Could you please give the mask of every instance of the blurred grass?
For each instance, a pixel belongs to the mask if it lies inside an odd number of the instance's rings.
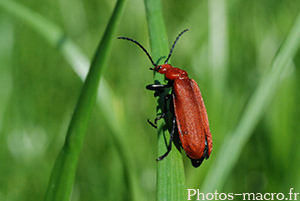
[[[270,67],[264,76],[263,76],[246,106],[236,127],[224,142],[217,157],[216,161],[208,175],[203,185],[203,192],[212,192],[216,188],[222,188],[229,173],[236,162],[245,144],[248,140],[261,117],[269,106],[270,102],[275,95],[281,81],[284,72],[288,70],[291,66],[291,60],[299,48],[300,44],[300,11],[299,13],[284,42],[283,42]],[[225,156],[231,156],[228,158]]]
[[[89,70],[72,116],[67,132],[65,142],[55,162],[51,175],[45,196],[45,200],[53,201],[56,200],[69,200],[73,187],[79,157],[85,137],[91,114],[95,104],[97,96],[98,88],[102,71],[106,66],[111,50],[112,42],[115,38],[115,33],[118,27],[123,11],[125,0],[119,0],[116,4],[115,8],[108,23],[104,34],[97,48],[90,66]]]
[[[171,59],[173,65],[187,70],[190,76],[198,82],[207,108],[214,142],[214,148],[210,159],[204,162],[200,168],[194,169],[184,155],[187,188],[201,188],[209,170],[216,161],[224,140],[237,125],[253,92],[270,65],[282,41],[288,32],[299,11],[300,2],[291,0],[279,2],[269,1],[227,1],[225,5],[217,1],[201,1],[179,2],[168,0],[163,2],[163,14],[170,45],[181,30],[189,27],[190,30],[178,44]],[[0,116],[0,161],[0,200],[42,200],[54,160],[62,145],[69,120],[82,84],[80,80],[56,48],[49,46],[42,36],[0,7],[0,88]],[[126,160],[128,152],[133,155],[132,162],[133,169],[128,165],[129,170],[137,179],[138,191],[145,200],[155,200],[155,184],[157,148],[155,130],[147,124],[146,119],[155,117],[155,104],[152,93],[145,90],[144,86],[154,82],[148,70],[149,62],[140,49],[118,41],[113,44],[113,51],[107,68],[103,73],[117,100],[106,103],[114,106],[112,110],[104,111],[98,108],[93,114],[81,155],[71,200],[131,200],[128,191],[128,178],[122,160]],[[215,189],[219,192],[281,192],[287,194],[290,187],[294,188],[294,192],[299,192],[300,184],[299,165],[300,150],[298,145],[300,138],[299,113],[299,72],[300,56],[298,51],[291,60],[289,69],[283,73],[276,93],[242,149],[240,155],[225,179],[226,186]],[[61,3],[50,1],[42,4],[34,0],[21,3],[57,24],[64,32],[90,59],[104,30],[115,3],[110,1],[65,1]],[[129,1],[125,8],[125,12],[117,35],[132,37],[149,48],[144,5],[142,1]],[[121,152],[117,139],[122,140],[128,148]],[[106,121],[115,115],[119,121],[115,123]],[[120,137],[114,136],[115,131],[119,131]]]

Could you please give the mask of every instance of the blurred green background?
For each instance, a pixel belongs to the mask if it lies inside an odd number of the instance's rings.
[[[214,146],[210,159],[204,162],[199,169],[193,168],[183,152],[186,172],[187,188],[200,188],[220,149],[219,148],[239,122],[241,116],[252,94],[269,67],[279,47],[290,28],[300,9],[300,1],[290,0],[281,1],[267,0],[239,1],[235,0],[221,1],[213,0],[207,1],[201,0],[179,1],[163,0],[164,17],[171,45],[179,32],[187,28],[191,31],[183,35],[176,47],[172,57],[172,65],[186,70],[191,78],[195,79],[201,90],[209,117]],[[66,131],[83,83],[61,53],[59,44],[55,46],[48,43],[43,36],[23,20],[0,4],[0,200],[43,200],[54,161],[63,144]],[[108,84],[111,94],[105,93],[101,94],[111,107],[95,107],[79,162],[71,200],[129,200],[128,175],[123,166],[127,155],[133,156],[135,168],[128,171],[138,178],[139,193],[146,200],[155,200],[157,143],[155,129],[148,125],[147,118],[155,119],[155,100],[152,92],[145,90],[145,86],[153,82],[152,74],[149,70],[151,64],[141,49],[131,43],[115,40],[107,68],[103,71],[103,77]],[[275,94],[255,128],[228,176],[223,187],[217,189],[219,193],[271,192],[288,194],[290,188],[294,188],[294,192],[299,192],[300,186],[300,126],[299,122],[300,116],[300,75],[299,71],[300,57],[299,51],[282,74]],[[42,3],[36,0],[16,1],[56,24],[81,50],[87,57],[91,59],[114,7],[115,1],[104,0],[98,1],[65,0],[61,1],[50,0]],[[143,1],[128,0],[117,36],[126,36],[137,40],[150,51],[146,19]],[[120,139],[129,153],[123,153],[116,139]]]

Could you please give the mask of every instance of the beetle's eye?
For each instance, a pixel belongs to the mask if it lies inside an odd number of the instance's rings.
[[[154,69],[158,72],[161,68],[163,66],[160,65],[158,66]]]
[[[158,71],[161,67],[162,66],[157,66],[154,68],[148,68],[151,70],[157,71],[158,73]]]

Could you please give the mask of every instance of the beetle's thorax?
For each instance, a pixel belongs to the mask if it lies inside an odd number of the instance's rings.
[[[164,74],[165,74],[165,77],[169,80],[174,80],[178,78],[180,79],[180,78],[182,79],[188,77],[188,76],[187,72],[181,69],[174,67],[169,64],[164,64],[162,65],[158,65],[156,68],[159,73]]]

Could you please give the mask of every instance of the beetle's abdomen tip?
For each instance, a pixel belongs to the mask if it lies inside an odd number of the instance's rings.
[[[204,157],[203,157],[199,159],[191,159],[192,164],[195,168],[199,167],[202,163],[204,159]]]

